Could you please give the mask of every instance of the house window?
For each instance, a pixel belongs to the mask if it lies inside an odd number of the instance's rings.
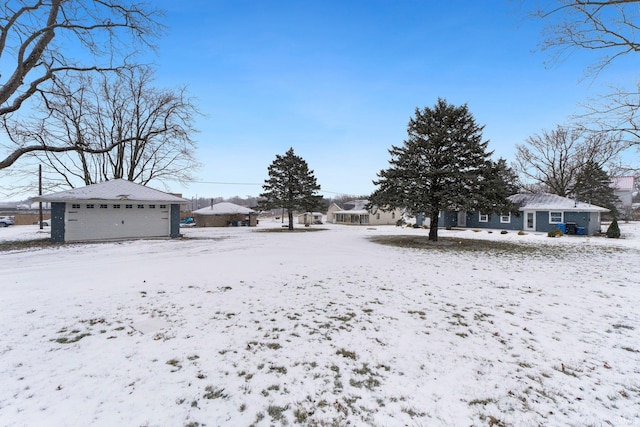
[[[73,204],[71,205],[72,209],[78,209],[80,208],[80,204]]]
[[[159,209],[166,209],[167,207],[167,205],[162,204],[158,206],[161,208]]]
[[[395,219],[395,212],[392,212],[392,219]]]
[[[149,204],[149,209],[155,209],[156,207],[156,205],[155,204],[151,204],[150,206]]]
[[[479,213],[479,222],[488,222],[489,218],[489,214]]]
[[[142,204],[138,204],[137,207],[139,209],[143,209],[144,207],[144,205]]]
[[[380,213],[377,213],[376,215],[376,219],[379,220],[380,220]]]
[[[115,209],[120,209],[121,205],[119,204],[114,204],[113,207]]]
[[[563,212],[558,212],[550,211],[549,214],[549,223],[552,224],[558,224],[563,222]]]
[[[510,223],[511,215],[510,213],[505,215],[500,215],[500,222],[503,223]]]
[[[94,209],[94,204],[87,204],[86,207],[88,209]]]
[[[133,205],[131,204],[126,204],[125,207],[127,209],[132,209],[133,207]]]
[[[107,207],[107,204],[100,204],[100,209],[107,209],[108,205]]]

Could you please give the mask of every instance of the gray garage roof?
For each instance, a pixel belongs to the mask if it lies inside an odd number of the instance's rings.
[[[246,214],[257,213],[252,209],[228,202],[222,202],[214,205],[203,208],[197,210],[192,212],[193,214],[206,215],[217,215],[240,214]]]
[[[552,210],[565,211],[588,212],[608,212],[608,209],[587,203],[556,195],[547,193],[521,193],[508,197],[512,202],[521,204],[520,211],[527,210]]]
[[[190,203],[189,200],[122,179],[117,179],[87,186],[36,197],[32,200],[46,202],[102,201],[122,201],[167,203],[180,204]]]

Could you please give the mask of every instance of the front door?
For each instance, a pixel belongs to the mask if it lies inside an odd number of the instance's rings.
[[[457,215],[457,226],[460,227],[466,227],[466,211],[459,211]]]
[[[528,231],[534,231],[536,230],[535,217],[535,212],[533,211],[525,211],[524,214],[524,229]]]

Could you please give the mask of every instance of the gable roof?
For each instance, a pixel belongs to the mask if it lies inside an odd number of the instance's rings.
[[[158,202],[180,204],[190,203],[190,201],[158,190],[123,179],[113,180],[87,186],[36,197],[32,199],[36,201],[49,202],[95,201],[127,201]]]
[[[368,200],[359,199],[361,200],[355,200],[343,203],[344,207],[353,206],[352,208],[341,209],[333,213],[342,213],[361,214],[365,214],[369,212],[366,208],[367,203],[368,205]]]
[[[192,212],[193,214],[206,215],[217,215],[240,214],[246,214],[257,213],[252,209],[228,202],[222,202],[206,207],[202,208]]]
[[[588,212],[608,212],[608,209],[587,203],[574,200],[569,198],[547,193],[520,193],[508,197],[513,202],[521,205],[519,211],[530,210],[554,210],[565,211]]]

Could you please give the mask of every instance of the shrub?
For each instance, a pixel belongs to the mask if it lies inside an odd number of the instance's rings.
[[[429,229],[429,226],[425,224],[423,224],[422,227],[424,229]]]
[[[613,222],[611,223],[606,232],[606,236],[609,238],[620,238],[621,235],[617,220],[617,219],[614,218]]]
[[[549,230],[547,234],[549,238],[550,237],[559,237],[563,236],[563,235],[562,231],[557,228],[554,227],[553,229]]]
[[[508,234],[508,231],[504,230],[503,230],[499,233],[502,234]]]
[[[526,234],[525,232],[521,230],[521,232],[520,230],[517,234],[520,236],[526,235]]]

